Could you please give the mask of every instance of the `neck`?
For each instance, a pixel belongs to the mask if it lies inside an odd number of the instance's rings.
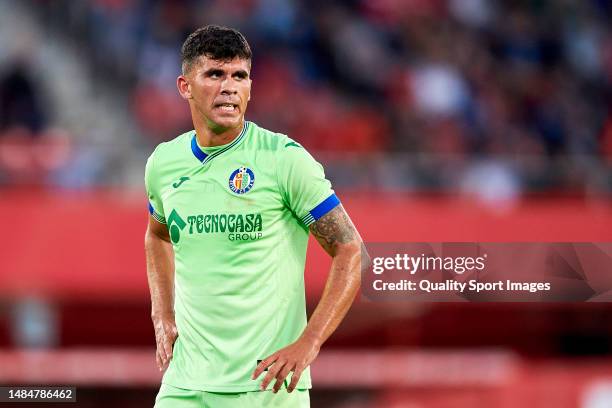
[[[229,128],[225,128],[217,126],[213,123],[203,118],[198,118],[194,116],[193,119],[198,144],[203,147],[212,147],[227,144],[233,141],[240,133],[244,124],[244,118],[242,118],[236,127]]]

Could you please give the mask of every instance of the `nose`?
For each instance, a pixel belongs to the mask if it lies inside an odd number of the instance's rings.
[[[234,80],[231,76],[228,76],[222,81],[221,86],[221,94],[227,95],[236,94],[237,92],[236,82]]]

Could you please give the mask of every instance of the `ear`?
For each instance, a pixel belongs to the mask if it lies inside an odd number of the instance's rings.
[[[192,98],[191,91],[191,84],[190,86],[188,79],[183,75],[181,75],[177,77],[177,88],[179,93],[183,99],[190,99]]]

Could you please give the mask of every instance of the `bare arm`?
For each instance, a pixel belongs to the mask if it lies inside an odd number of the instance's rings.
[[[257,378],[266,367],[271,366],[262,384],[263,390],[275,378],[274,392],[278,391],[289,373],[293,372],[291,383],[288,388],[289,393],[295,388],[303,370],[311,364],[318,354],[321,346],[335,330],[345,316],[359,289],[361,281],[362,249],[363,242],[343,207],[339,205],[310,226],[310,231],[327,253],[333,258],[331,267],[323,294],[304,331],[297,341],[273,354],[261,362],[255,370],[253,377]]]
[[[321,299],[312,315],[302,336],[311,338],[317,344],[322,345],[336,329],[348,311],[359,289],[361,282],[361,260],[362,240],[343,207],[340,205],[311,225],[310,229],[313,235],[326,252],[332,257],[332,264]]]
[[[145,238],[145,247],[148,283],[150,291],[152,308],[151,315],[155,331],[157,349],[156,354],[156,359],[159,370],[164,370],[172,357],[173,344],[178,334],[174,318],[174,274],[173,251],[168,232],[167,226],[158,222],[150,216]]]

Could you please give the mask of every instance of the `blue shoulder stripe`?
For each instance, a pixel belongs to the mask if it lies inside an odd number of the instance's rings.
[[[166,223],[165,217],[162,216],[156,212],[151,202],[148,202],[148,210],[151,216],[157,221],[163,224],[167,224]]]
[[[334,192],[332,194],[301,218],[303,223],[308,226],[325,215],[326,214],[340,204],[340,201]]]

